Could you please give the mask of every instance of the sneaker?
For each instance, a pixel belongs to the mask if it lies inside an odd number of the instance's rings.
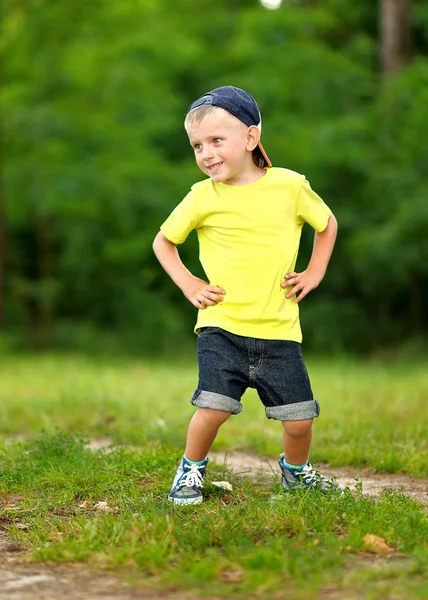
[[[301,470],[289,469],[284,464],[284,454],[281,454],[278,462],[282,473],[282,485],[284,489],[288,491],[296,489],[301,489],[310,488],[319,490],[325,492],[338,489],[337,484],[333,481],[326,478],[316,471],[309,462]]]
[[[172,488],[168,496],[168,500],[176,504],[185,505],[198,504],[202,502],[203,498],[201,489],[203,485],[208,458],[204,459],[203,463],[199,465],[190,462],[183,456],[182,460],[177,470],[173,483]]]

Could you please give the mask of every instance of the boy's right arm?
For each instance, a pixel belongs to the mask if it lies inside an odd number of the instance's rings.
[[[175,244],[166,238],[162,232],[159,232],[156,237],[153,243],[153,249],[156,256],[162,266],[174,282],[182,291],[186,298],[198,309],[204,309],[208,306],[213,306],[223,301],[224,289],[212,285],[194,276],[185,266],[182,262]]]

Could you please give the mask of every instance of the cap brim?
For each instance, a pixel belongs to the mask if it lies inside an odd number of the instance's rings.
[[[272,167],[272,164],[260,141],[258,143],[258,147],[263,156],[264,160],[265,159],[267,167]]]

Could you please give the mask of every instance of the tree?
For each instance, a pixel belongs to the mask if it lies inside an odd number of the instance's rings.
[[[420,132],[426,130],[428,13],[422,2],[412,12],[410,0],[382,2],[384,31],[382,39],[386,78],[379,77],[377,15],[378,3],[347,0],[285,3],[276,11],[268,11],[253,0],[219,0],[214,4],[140,0],[62,0],[5,0],[2,45],[4,76],[0,99],[4,121],[3,194],[0,198],[0,297],[9,329],[24,329],[24,339],[75,345],[83,338],[109,332],[129,347],[128,336],[141,348],[154,350],[191,332],[195,314],[178,289],[165,277],[152,252],[151,243],[162,221],[202,175],[198,172],[182,125],[187,106],[201,93],[228,82],[248,89],[257,97],[263,116],[263,142],[275,164],[304,173],[340,219],[340,234],[328,275],[329,283],[320,287],[303,308],[303,320],[310,324],[305,343],[320,348],[362,348],[397,341],[416,331],[426,331],[428,299],[426,244],[426,146]],[[194,235],[179,249],[187,266],[200,276]],[[303,231],[301,267],[310,255],[312,231]],[[408,63],[410,13],[415,21],[414,58]],[[413,290],[411,306],[402,302],[403,288]],[[7,254],[1,249],[7,221]],[[373,291],[382,288],[381,302]]]
[[[382,70],[386,75],[396,72],[409,62],[412,54],[411,13],[411,9],[413,4],[413,0],[381,0],[380,5],[380,54]]]
[[[5,216],[3,192],[3,187],[0,174],[0,330],[4,329],[5,325],[5,246]],[[1,151],[0,153],[0,164],[1,162]]]

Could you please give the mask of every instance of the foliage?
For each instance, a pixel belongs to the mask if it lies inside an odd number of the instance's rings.
[[[303,172],[339,218],[340,236],[327,278],[319,290],[303,303],[302,318],[308,348],[367,350],[426,334],[428,297],[427,184],[428,153],[422,132],[428,130],[427,10],[420,2],[414,8],[415,59],[407,68],[386,81],[377,70],[376,3],[356,3],[349,0],[284,3],[279,11],[267,11],[254,0],[219,1],[213,5],[177,0],[173,6],[166,0],[70,2],[53,3],[46,0],[5,0],[3,7],[3,40],[4,84],[0,93],[1,110],[4,115],[4,192],[6,241],[6,316],[9,330],[19,331],[27,344],[66,346],[84,345],[92,331],[113,334],[128,349],[157,351],[190,335],[195,314],[182,295],[162,272],[150,247],[161,223],[199,177],[182,125],[185,109],[195,97],[219,84],[232,83],[249,89],[259,101],[264,121],[263,142],[275,164]],[[180,249],[185,264],[200,276],[195,235]],[[305,230],[300,265],[303,269],[312,245],[312,233]]]

